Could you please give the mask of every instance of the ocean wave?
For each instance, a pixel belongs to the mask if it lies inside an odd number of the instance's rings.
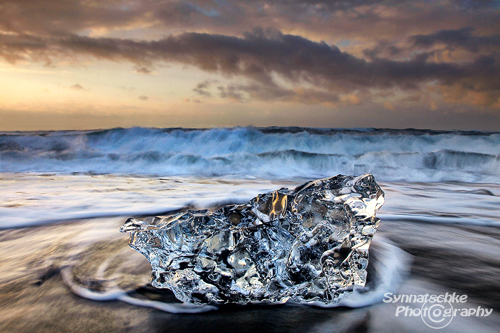
[[[437,181],[500,182],[500,132],[477,132],[371,129],[313,129],[294,127],[285,128],[277,127],[266,128],[238,127],[214,129],[184,129],[122,128],[94,131],[8,132],[0,133],[0,172],[42,172],[176,176],[227,176],[275,179],[325,177],[340,173],[345,174],[373,173],[381,181],[395,181],[432,182]]]

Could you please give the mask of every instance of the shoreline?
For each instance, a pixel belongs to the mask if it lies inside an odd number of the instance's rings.
[[[54,331],[67,332],[71,331],[94,332],[128,331],[137,332],[188,331],[197,332],[209,328],[222,332],[249,332],[263,326],[268,331],[302,332],[306,331],[325,332],[334,328],[342,332],[351,332],[392,328],[419,331],[425,329],[421,321],[395,316],[395,305],[381,303],[358,309],[323,309],[299,306],[257,306],[225,308],[218,311],[195,315],[173,314],[116,301],[97,302],[82,298],[72,293],[62,280],[59,269],[68,264],[76,265],[81,271],[81,276],[91,275],[105,259],[114,256],[130,262],[123,267],[124,284],[134,285],[138,281],[126,281],[140,278],[148,280],[150,270],[149,263],[140,255],[128,247],[128,236],[117,232],[124,218],[95,219],[19,229],[0,231],[0,250],[3,254],[0,260],[0,324],[6,332]],[[494,332],[500,323],[498,314],[500,307],[500,285],[494,277],[500,275],[500,261],[495,255],[500,249],[500,228],[476,226],[433,225],[410,222],[382,221],[377,236],[389,239],[396,245],[413,256],[411,275],[401,286],[399,293],[454,292],[467,294],[470,304],[493,308],[493,315],[473,324],[481,326],[484,332]],[[471,318],[455,318],[449,327],[454,331],[462,331],[472,323]],[[110,272],[120,265],[110,264]]]

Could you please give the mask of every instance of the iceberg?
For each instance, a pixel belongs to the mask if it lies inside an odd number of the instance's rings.
[[[379,223],[376,213],[384,202],[384,193],[371,174],[354,177],[341,175],[308,182],[292,190],[285,188],[259,195],[244,204],[229,204],[217,209],[193,210],[188,209],[163,216],[152,216],[128,219],[119,231],[130,233],[130,246],[147,258],[152,268],[151,283],[155,288],[169,288],[181,302],[195,304],[237,304],[260,303],[279,304],[290,302],[331,305],[337,303],[355,289],[365,286],[367,276],[368,250]]]

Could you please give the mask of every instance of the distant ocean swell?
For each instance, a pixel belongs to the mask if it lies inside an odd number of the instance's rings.
[[[500,132],[479,132],[359,129],[360,130],[289,128],[237,128],[195,130],[138,128],[91,131],[22,132],[0,132],[0,172],[36,172],[151,175],[166,176],[225,177],[255,177],[269,179],[324,177],[340,173],[347,174],[373,173],[381,181],[437,182],[446,181],[500,183]]]

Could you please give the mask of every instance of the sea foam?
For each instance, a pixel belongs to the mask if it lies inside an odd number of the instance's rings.
[[[0,172],[39,172],[145,175],[149,176],[244,177],[270,179],[317,178],[338,174],[355,174],[372,173],[382,181],[433,182],[450,181],[500,183],[500,132],[480,132],[359,129],[355,130],[292,128],[267,128],[239,127],[211,129],[156,129],[148,128],[114,129],[97,131],[7,132],[0,133]]]

